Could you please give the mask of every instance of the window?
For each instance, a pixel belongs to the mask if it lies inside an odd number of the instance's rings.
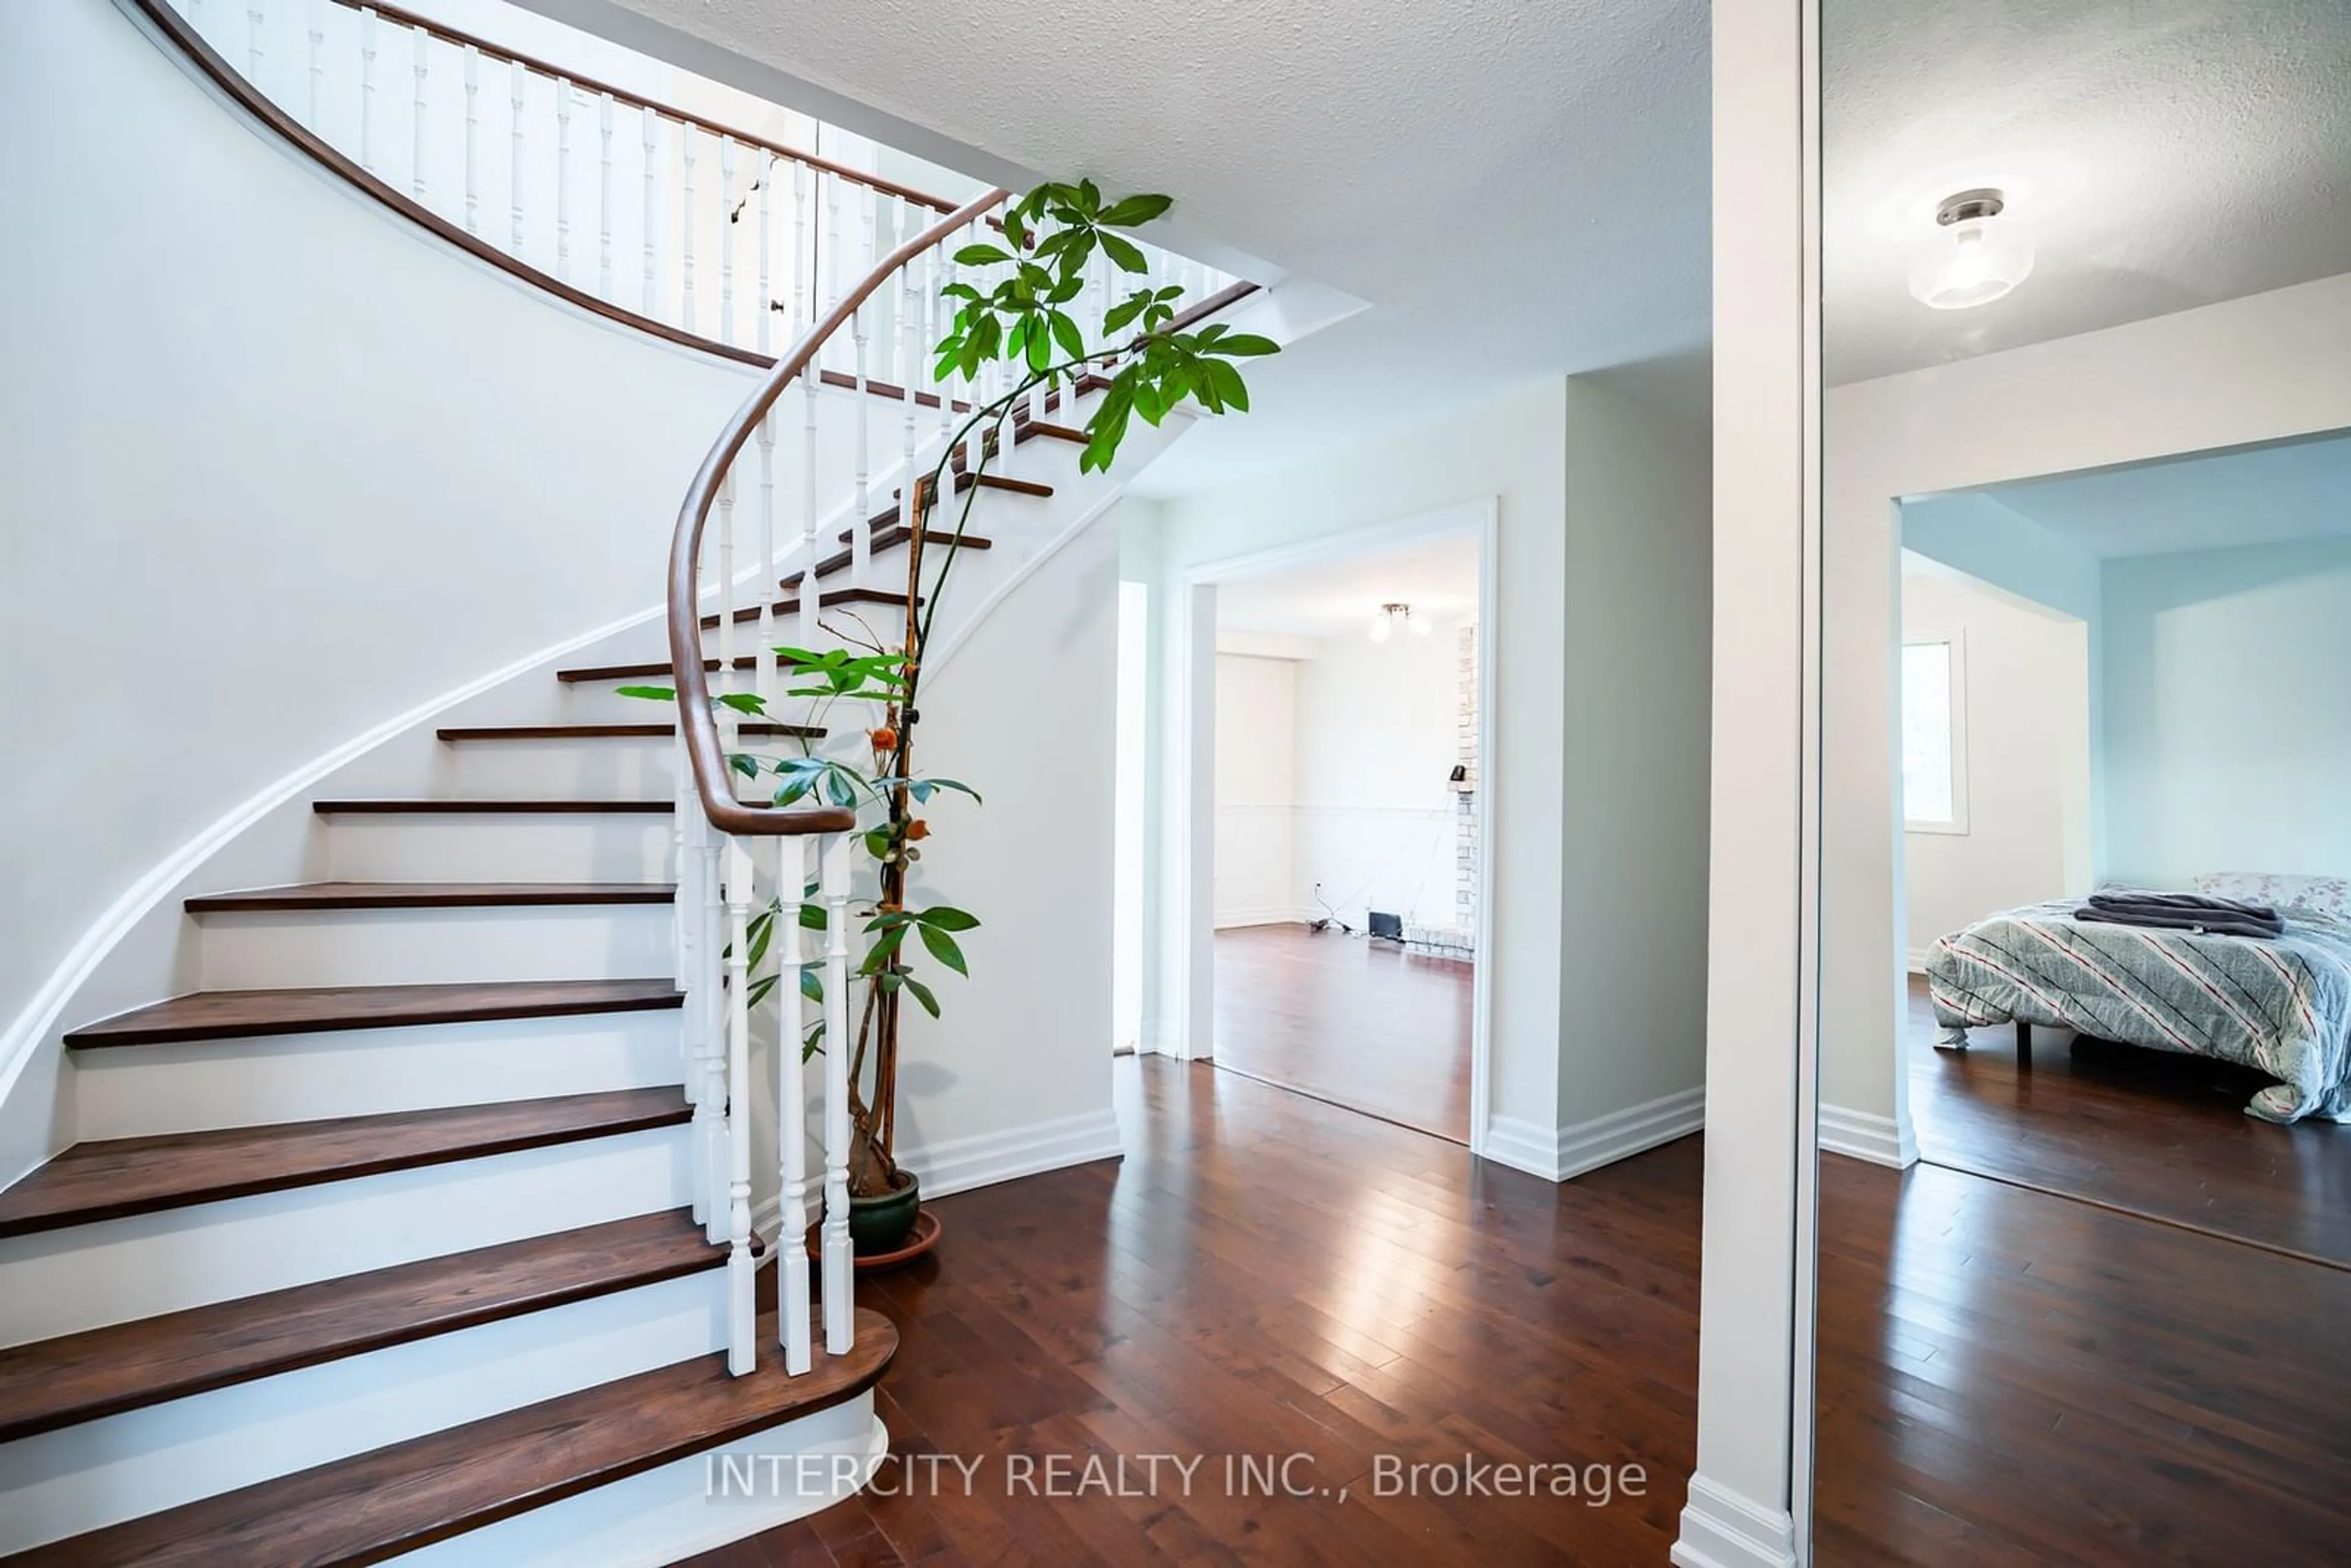
[[[1901,677],[1904,820],[1907,831],[1961,833],[1967,832],[1965,719],[1963,646],[1957,638],[1906,643],[1902,649]]]

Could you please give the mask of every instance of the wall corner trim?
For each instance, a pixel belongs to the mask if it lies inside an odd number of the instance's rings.
[[[1819,1108],[1819,1148],[1825,1153],[1833,1153],[1895,1169],[1906,1169],[1920,1158],[1911,1126],[1898,1125],[1893,1118],[1844,1107],[1823,1103]]]
[[[1522,1119],[1496,1115],[1491,1120],[1483,1156],[1553,1182],[1563,1181],[1701,1130],[1704,1125],[1704,1090],[1695,1086],[1623,1110],[1553,1130]]]
[[[1792,1518],[1786,1510],[1763,1505],[1710,1481],[1701,1473],[1691,1477],[1687,1502],[1680,1516],[1680,1534],[1669,1555],[1677,1568],[1795,1568]]]

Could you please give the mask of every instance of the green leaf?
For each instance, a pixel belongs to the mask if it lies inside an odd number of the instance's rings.
[[[1100,213],[1096,220],[1100,224],[1112,226],[1132,228],[1152,222],[1166,213],[1173,206],[1173,197],[1162,194],[1134,194],[1123,198]]]
[[[901,978],[905,989],[913,993],[917,1000],[935,1019],[941,1016],[941,1009],[934,994],[921,982],[909,975],[902,975]]]
[[[1013,260],[1011,255],[996,246],[986,244],[972,244],[963,247],[955,253],[953,259],[958,265],[974,267],[993,265]]]
[[[1077,323],[1064,312],[1055,309],[1048,317],[1053,340],[1067,358],[1073,360],[1081,359],[1085,353],[1083,340]]]
[[[737,712],[763,716],[767,710],[766,700],[756,693],[723,693],[713,699],[718,704]]]
[[[757,778],[759,769],[758,758],[747,754],[735,753],[728,756],[727,759],[730,769],[748,778]]]
[[[932,925],[923,925],[918,927],[924,946],[938,962],[959,974],[967,975],[967,964],[960,947],[947,933]]]
[[[1207,351],[1234,357],[1248,357],[1275,354],[1280,351],[1280,345],[1270,339],[1259,335],[1236,333],[1213,340],[1213,346],[1203,345]]]
[[[1041,374],[1051,363],[1052,346],[1050,340],[1050,333],[1043,319],[1035,319],[1026,344],[1026,360],[1029,370],[1033,374]]]
[[[801,995],[809,1000],[821,1003],[824,998],[820,964],[803,964],[800,967],[799,988]]]
[[[804,902],[799,905],[799,923],[803,930],[821,932],[828,930],[828,914],[826,906],[821,904],[813,902]]]
[[[977,927],[981,924],[977,917],[961,909],[945,905],[935,905],[915,915],[914,918],[921,925],[946,932],[964,931]]]
[[[664,686],[636,685],[623,685],[617,688],[617,695],[648,700],[674,702],[676,694],[674,688]]]
[[[1241,377],[1230,363],[1221,360],[1202,361],[1210,385],[1220,401],[1237,411],[1246,413],[1249,407],[1246,386]]]
[[[1141,250],[1130,241],[1113,234],[1103,232],[1098,235],[1104,253],[1123,271],[1137,274],[1147,272],[1147,264]]]

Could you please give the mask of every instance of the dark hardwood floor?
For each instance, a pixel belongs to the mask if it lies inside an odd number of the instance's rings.
[[[1219,1067],[1463,1144],[1468,1142],[1473,964],[1412,955],[1391,943],[1312,931],[1301,925],[1274,925],[1222,930],[1216,939],[1215,1057]]]
[[[2233,1064],[2037,1030],[2032,1069],[2021,1071],[2011,1029],[1978,1029],[1966,1053],[1938,1051],[1923,978],[1912,977],[1909,1044],[1911,1109],[1922,1157],[1938,1164],[1983,1174],[2351,1268],[2351,1126],[2311,1120],[2283,1127],[2243,1114],[2244,1104],[2271,1079]]]
[[[878,1391],[896,1456],[872,1494],[698,1560],[703,1568],[829,1568],[852,1564],[1409,1563],[1663,1563],[1693,1456],[1700,1139],[1687,1139],[1558,1186],[1473,1160],[1453,1145],[1226,1072],[1146,1057],[1115,1065],[1128,1156],[942,1199],[948,1234],[938,1252],[901,1273],[861,1281],[860,1300],[897,1322],[904,1347]],[[1834,1564],[2339,1563],[2351,1521],[2342,1461],[2351,1444],[2351,1276],[1954,1171],[1922,1166],[1902,1175],[1834,1157],[1823,1168],[1820,1561]],[[1646,1495],[1589,1508],[1577,1500],[1367,1496],[1379,1454],[1411,1461],[1526,1460],[1642,1465]],[[1207,1457],[1187,1498],[1167,1470],[1158,1496],[1049,1495],[1047,1464],[1127,1458],[1131,1490],[1147,1453]],[[1230,1496],[1224,1455],[1308,1454],[1294,1479],[1348,1496]],[[977,1460],[968,1496],[949,1459],[927,1480],[924,1455]],[[1036,1495],[1008,1484],[1019,1460],[1035,1464]]]

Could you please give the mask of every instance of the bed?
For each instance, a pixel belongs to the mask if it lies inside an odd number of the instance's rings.
[[[2278,1081],[2254,1096],[2248,1113],[2277,1124],[2314,1117],[2351,1122],[2351,900],[2338,906],[2333,895],[2306,895],[2310,903],[2272,898],[2285,921],[2283,936],[2273,940],[2077,921],[2079,899],[2040,904],[1997,914],[1936,942],[1926,968],[1941,1049],[1966,1049],[1970,1027],[2015,1025],[2022,1059],[2028,1066],[2032,1027],[2061,1028],[2086,1036],[2231,1061],[2257,1069]],[[2199,886],[2220,896],[2256,898],[2276,879],[2215,879]]]

